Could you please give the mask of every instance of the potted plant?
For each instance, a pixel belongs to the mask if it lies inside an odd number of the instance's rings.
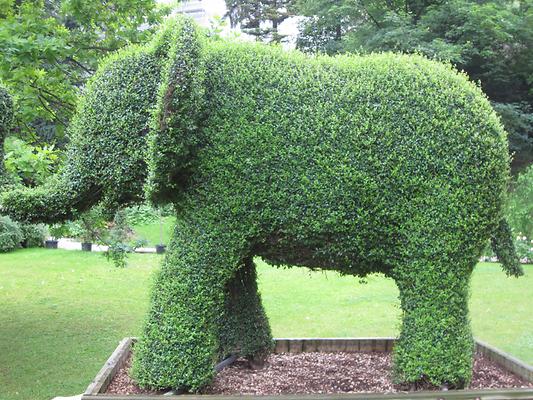
[[[65,237],[68,232],[68,225],[61,223],[62,224],[57,223],[50,226],[49,229],[50,237],[45,242],[45,247],[51,249],[58,249],[58,239]]]
[[[159,225],[159,244],[156,244],[155,249],[156,247],[156,253],[158,254],[162,254],[166,251],[166,247],[163,243],[163,225],[161,209],[158,209]]]
[[[106,255],[107,259],[112,261],[116,267],[124,268],[127,264],[126,261],[128,254],[134,252],[139,247],[141,247],[147,243],[145,239],[135,239],[133,230],[129,225],[124,210],[120,210],[115,213],[115,216],[113,222],[109,224],[109,228],[106,233],[104,243],[108,246],[108,250],[104,254]]]
[[[96,207],[80,215],[77,226],[78,230],[77,235],[81,240],[81,247],[82,251],[92,251],[92,244],[100,238],[101,238],[103,231],[107,228],[100,208]]]

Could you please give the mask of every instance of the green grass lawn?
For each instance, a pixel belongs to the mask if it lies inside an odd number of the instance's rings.
[[[136,237],[147,241],[147,246],[153,247],[161,242],[166,245],[167,245],[171,235],[173,229],[175,224],[175,217],[162,217],[162,224],[160,225],[159,221],[147,224],[139,225],[133,227]]]
[[[0,255],[0,400],[48,399],[56,395],[71,395],[82,392],[111,353],[120,339],[125,336],[138,335],[146,311],[151,277],[161,257],[156,255],[131,255],[127,269],[116,269],[100,254],[58,250],[30,249]],[[353,278],[341,277],[334,273],[311,272],[303,268],[275,269],[259,262],[260,287],[275,337],[383,336],[397,334],[399,312],[396,287],[392,281],[379,276],[371,276],[366,285]],[[473,328],[476,336],[528,362],[533,364],[533,266],[526,266],[526,276],[519,279],[507,278],[497,264],[478,264],[473,278],[471,305]]]

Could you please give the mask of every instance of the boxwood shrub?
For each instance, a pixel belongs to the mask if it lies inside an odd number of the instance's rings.
[[[19,224],[17,222],[6,216],[0,216],[0,252],[8,252],[20,247],[21,243],[23,239],[23,234]]]
[[[56,180],[45,187],[3,194],[2,208],[20,220],[57,221],[101,201],[112,207],[141,200],[144,189],[154,203],[173,203],[178,217],[175,232],[152,292],[151,305],[140,341],[136,346],[133,373],[141,387],[199,389],[211,380],[215,362],[235,352],[259,363],[272,347],[270,331],[257,288],[253,256],[260,256],[275,265],[292,265],[335,270],[345,275],[363,276],[378,271],[395,280],[401,292],[402,330],[394,352],[395,381],[425,386],[465,387],[471,377],[473,345],[467,306],[470,276],[487,240],[491,237],[507,272],[513,276],[521,273],[501,210],[510,173],[506,134],[482,91],[450,66],[415,55],[377,54],[366,56],[312,57],[258,44],[209,41],[190,20],[180,19],[167,23],[152,43],[124,50],[107,58],[86,89],[71,129],[70,162]]]
[[[26,223],[20,225],[23,237],[22,242],[22,246],[27,248],[36,247],[42,247],[48,235],[48,228],[43,224],[30,224]]]

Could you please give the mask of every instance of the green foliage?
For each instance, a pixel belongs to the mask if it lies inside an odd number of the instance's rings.
[[[377,271],[395,279],[399,288],[404,322],[395,354],[396,380],[417,384],[462,387],[470,380],[473,347],[467,308],[469,277],[488,238],[494,234],[502,244],[509,236],[500,223],[509,174],[507,137],[486,96],[461,73],[419,55],[376,54],[369,56],[309,57],[299,52],[284,52],[279,47],[206,40],[190,20],[170,21],[149,45],[124,50],[106,60],[87,87],[74,122],[67,166],[50,186],[7,192],[0,200],[4,210],[22,220],[60,220],[102,201],[106,209],[141,200],[144,185],[152,201],[174,203],[179,219],[164,262],[155,282],[149,314],[135,353],[133,371],[139,385],[157,388],[180,387],[197,390],[210,381],[216,361],[237,349],[250,359],[260,358],[271,349],[270,332],[257,291],[252,256],[260,255],[275,265],[292,265],[334,270],[361,278]],[[512,253],[508,252],[505,268],[514,274]],[[125,252],[119,245],[116,254],[119,265]]]
[[[167,203],[171,201],[177,201],[187,185],[187,179],[191,172],[195,158],[195,151],[204,140],[198,133],[200,124],[204,117],[205,112],[204,103],[204,70],[200,39],[198,30],[192,25],[184,20],[180,20],[173,30],[166,62],[162,70],[162,80],[160,85],[157,105],[152,121],[151,131],[148,137],[148,181],[146,189],[147,197],[155,203]]]
[[[167,244],[172,235],[175,218],[175,212],[173,208],[168,206],[156,208],[146,203],[126,208],[123,211],[128,225],[131,226],[137,239],[144,242],[147,245],[153,246],[157,244]]]
[[[42,247],[46,238],[48,235],[48,228],[43,224],[20,224],[21,229],[23,237],[23,246],[27,248],[36,247]]]
[[[123,211],[128,224],[133,226],[138,225],[143,225],[151,223],[157,221],[159,218],[159,211],[146,202],[141,204],[132,206],[124,209]]]
[[[69,225],[66,223],[56,223],[51,225],[50,225],[48,229],[51,236],[54,240],[56,240],[62,238],[67,237],[70,233]]]
[[[207,37],[208,37],[212,40],[219,40],[223,38],[222,34],[224,29],[227,25],[227,22],[225,18],[215,15],[210,21],[210,23],[205,32]],[[233,34],[238,36],[240,32],[234,32]]]
[[[162,54],[167,50],[164,31],[152,41],[152,45],[143,48],[133,47],[121,51],[106,58],[97,73],[87,84],[84,97],[80,99],[77,112],[68,131],[72,141],[66,153],[67,164],[57,176],[47,180],[46,184],[36,188],[16,190],[5,194],[2,203],[8,213],[20,220],[39,221],[50,223],[74,218],[78,214],[91,208],[95,203],[104,198],[106,204],[104,208],[112,215],[118,204],[139,201],[143,198],[143,184],[146,174],[145,154],[146,136],[148,131],[152,105],[155,103],[163,59]],[[113,115],[107,115],[108,110],[115,110]]]
[[[11,125],[13,116],[13,104],[11,96],[7,90],[3,85],[0,85],[0,108],[1,112],[0,117],[0,137],[2,140],[6,137]]]
[[[70,234],[85,243],[94,243],[102,240],[103,235],[107,228],[106,221],[104,215],[105,214],[101,207],[96,206],[83,213],[74,221],[69,226]]]
[[[144,244],[144,240],[132,240],[133,232],[127,221],[127,218],[124,212],[121,210],[116,213],[111,226],[105,237],[104,243],[108,246],[108,250],[104,253],[107,259],[112,261],[116,268],[125,268],[127,265],[127,260],[128,254]]]
[[[385,2],[379,1],[354,2],[349,0],[332,2],[325,0],[300,0],[297,7],[299,12],[309,17],[302,22],[298,39],[298,47],[309,52],[326,52],[330,54],[342,52],[360,52],[367,53],[385,51],[420,53],[432,58],[451,61],[459,70],[464,70],[473,81],[480,81],[483,89],[495,106],[509,135],[511,153],[517,152],[513,160],[513,168],[517,171],[533,161],[533,99],[531,89],[533,54],[530,49],[533,38],[533,8],[530,0],[522,0],[517,2],[460,0],[415,2],[406,0]]]
[[[523,275],[523,271],[520,265],[517,255],[514,241],[513,241],[510,227],[505,220],[502,220],[491,238],[491,243],[495,253],[499,260],[502,264],[505,271],[509,276],[519,276]]]
[[[6,216],[0,216],[0,252],[8,252],[13,250],[19,247],[23,239],[23,233],[19,224]]]
[[[516,252],[520,258],[524,260],[528,263],[533,263],[533,240],[528,239],[526,236],[517,236],[515,242]]]
[[[267,316],[264,310],[258,290],[256,266],[252,258],[244,261],[244,266],[237,271],[235,275],[228,283],[226,288],[227,292],[225,298],[224,311],[221,315],[218,323],[220,327],[220,346],[223,351],[219,358],[232,354],[238,354],[260,364],[273,349],[272,336]]]
[[[360,25],[362,21],[369,19],[369,15],[359,5],[352,2],[343,0],[334,2],[319,0],[298,0],[296,3],[297,12],[301,15],[307,17],[300,21],[299,28],[299,32],[296,44],[299,49],[311,53],[317,53],[336,54],[344,51],[344,39],[347,32],[351,30],[353,26]]]
[[[57,169],[60,159],[59,153],[55,150],[53,145],[36,146],[32,146],[15,137],[11,136],[6,139],[4,145],[5,154],[4,159],[5,167],[10,181],[27,186],[33,186],[42,185]]]
[[[134,252],[136,248],[146,244],[146,239],[135,237],[130,221],[132,210],[136,210],[133,215],[137,217],[141,216],[140,221],[146,216],[146,210],[151,208],[147,206],[135,208],[133,207],[123,210],[118,210],[111,221],[108,221],[106,212],[100,204],[83,213],[75,220],[65,224],[68,228],[68,232],[62,232],[64,236],[67,234],[80,240],[84,243],[99,243],[109,247],[104,253],[107,259],[113,263],[117,268],[126,268],[128,253]],[[144,207],[144,212],[140,211]],[[154,213],[153,209],[150,210]]]
[[[13,107],[12,98],[4,87],[0,83],[0,187],[1,187],[9,182],[9,180],[6,174],[3,159],[4,161],[4,148],[3,144],[11,126],[13,114]]]
[[[501,118],[506,130],[509,134],[509,149],[513,156],[512,162],[515,172],[523,169],[533,162],[532,153],[533,155],[533,115],[531,102],[529,103],[524,101],[513,103],[504,103],[494,102],[492,103],[495,110]]]
[[[278,32],[279,25],[286,19],[293,15],[294,0],[225,0],[226,5],[231,24],[234,27],[238,25],[243,32],[253,36],[258,40],[273,42],[279,42],[285,37]]]
[[[2,4],[0,15],[0,77],[12,92],[17,103],[14,130],[16,134],[34,140],[37,134],[42,141],[65,143],[65,130],[75,111],[76,99],[82,86],[95,71],[99,61],[105,55],[131,43],[143,42],[153,34],[153,27],[169,11],[168,7],[158,7],[155,0],[113,0],[104,2],[73,0],[5,0]]]
[[[524,235],[532,239],[533,236],[533,165],[530,165],[526,170],[519,174],[511,192],[509,198],[507,213],[509,220],[509,222],[515,233],[517,233],[521,236]]]
[[[251,259],[241,261],[231,245],[226,248],[219,247],[217,232],[211,232],[208,237],[202,237],[196,229],[203,229],[179,220],[161,271],[156,278],[150,315],[144,328],[143,339],[135,347],[135,359],[132,372],[139,384],[148,387],[172,388],[183,387],[196,390],[208,383],[214,374],[213,366],[215,362],[236,351],[242,355],[257,361],[272,348],[270,329],[257,290],[255,279],[255,266]],[[212,269],[213,265],[235,266],[238,271],[233,277],[227,268]],[[174,300],[169,302],[169,295]]]

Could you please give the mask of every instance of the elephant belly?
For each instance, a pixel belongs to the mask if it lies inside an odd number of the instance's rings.
[[[254,255],[263,258],[268,264],[279,266],[303,266],[311,269],[334,270],[342,274],[364,276],[370,273],[380,272],[386,274],[392,267],[386,263],[386,259],[377,256],[382,252],[378,249],[369,247],[370,242],[356,243],[353,236],[349,237],[338,236],[335,240],[328,240],[324,237],[302,238],[279,237],[274,235],[254,249]]]

